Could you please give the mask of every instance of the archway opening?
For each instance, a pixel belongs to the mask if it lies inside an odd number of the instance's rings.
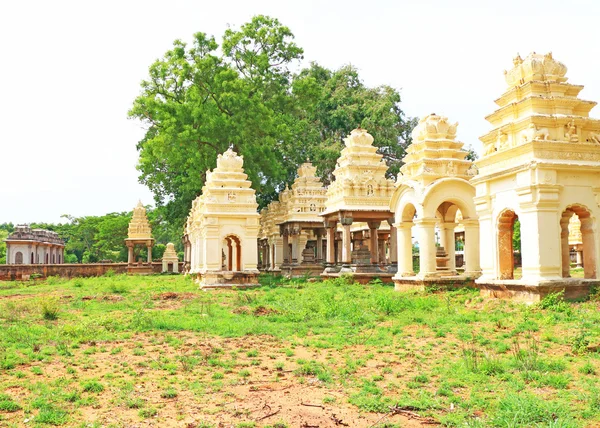
[[[523,275],[520,269],[521,263],[521,252],[520,225],[517,214],[511,210],[504,210],[501,214],[498,221],[498,234],[497,238],[498,252],[498,265],[499,279],[504,280],[520,279]]]
[[[30,259],[30,264],[34,264],[34,254],[35,253],[31,252]]]
[[[49,264],[49,255],[48,252],[45,256],[45,264]]]
[[[23,253],[19,251],[15,255],[15,264],[23,264]]]
[[[593,222],[590,211],[583,205],[576,204],[568,207],[563,211],[560,222],[561,228],[562,276],[566,278],[571,276],[580,277],[583,269],[583,277],[587,279],[596,279],[596,249]],[[573,254],[573,261],[571,258],[571,251]]]
[[[238,237],[233,235],[229,235],[224,238],[225,246],[225,252],[224,269],[228,271],[241,271],[241,243]]]

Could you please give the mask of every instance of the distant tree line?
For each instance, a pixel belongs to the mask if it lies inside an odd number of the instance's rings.
[[[101,216],[94,216],[76,217],[68,215],[61,216],[65,219],[65,223],[32,223],[30,227],[56,231],[65,242],[65,263],[93,263],[102,261],[127,262],[127,249],[123,240],[127,237],[128,225],[132,217],[132,212],[122,212],[120,213],[111,213]],[[156,243],[152,252],[153,259],[160,259],[168,242],[173,242],[178,252],[183,252],[181,240],[181,228],[172,226],[157,210],[148,209],[147,213]],[[6,245],[4,240],[14,229],[14,225],[10,223],[0,224],[0,264],[6,263]],[[145,261],[147,253],[145,249],[141,249],[139,254]]]

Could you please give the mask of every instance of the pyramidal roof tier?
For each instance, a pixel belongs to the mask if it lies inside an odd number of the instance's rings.
[[[495,102],[500,108],[485,118],[492,124],[492,130],[480,138],[484,145],[483,157],[476,163],[480,169],[498,162],[502,158],[510,156],[513,164],[518,163],[520,159],[539,160],[544,159],[561,161],[596,162],[600,161],[600,120],[589,117],[589,113],[596,103],[577,98],[583,86],[568,83],[566,66],[553,58],[551,53],[542,55],[534,52],[523,59],[518,55],[513,61],[513,67],[505,73],[505,79],[508,86],[506,92]],[[507,156],[500,154],[509,151]]]
[[[344,140],[346,147],[342,150],[333,174],[336,178],[327,190],[326,210],[321,214],[326,214],[343,210],[372,211],[389,211],[389,201],[394,189],[394,181],[385,177],[388,168],[381,154],[377,153],[377,147],[373,146],[374,139],[365,129],[357,128]]]
[[[252,217],[260,217],[257,211],[258,207],[256,199],[255,190],[251,188],[251,184],[243,170],[243,157],[237,154],[231,148],[222,154],[218,155],[216,168],[206,173],[206,181],[201,194],[193,202],[189,217],[195,224],[190,225],[188,229],[192,230],[208,216],[238,216],[242,214]]]
[[[298,176],[292,185],[291,189],[287,191],[286,211],[280,220],[281,223],[288,222],[317,222],[321,223],[324,220],[318,215],[325,210],[325,203],[327,199],[326,191],[319,177],[316,176],[316,168],[309,161],[301,165],[298,169]]]
[[[465,179],[469,179],[471,175],[471,161],[465,159],[468,153],[463,149],[463,143],[455,139],[458,123],[451,124],[446,117],[440,116],[433,113],[421,119],[412,132],[412,142],[407,149],[407,153],[403,159],[404,163],[398,176],[397,184],[409,180],[421,182],[423,185],[427,185],[437,179],[445,177],[457,177]]]
[[[137,205],[133,210],[133,214],[132,219],[129,224],[128,231],[128,239],[152,239],[151,228],[146,214],[146,210],[141,201],[139,201]]]

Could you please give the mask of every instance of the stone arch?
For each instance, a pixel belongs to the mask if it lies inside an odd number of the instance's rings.
[[[596,279],[597,275],[596,256],[596,243],[595,222],[591,212],[585,205],[579,204],[573,204],[568,206],[563,210],[560,221],[561,231],[562,272],[562,277],[570,277],[570,265],[569,244],[568,240],[569,232],[568,228],[569,222],[573,214],[577,214],[581,223],[582,245],[584,278],[589,279]]]
[[[514,252],[513,243],[514,225],[518,217],[517,213],[511,209],[505,209],[498,215],[497,226],[497,245],[498,267],[498,278],[504,280],[510,280],[514,279]]]
[[[15,255],[15,264],[23,264],[23,253],[21,251],[17,251]]]
[[[236,272],[241,271],[242,262],[241,264],[242,255],[241,240],[237,235],[233,234],[229,234],[224,237],[224,241],[226,245],[226,264],[225,269],[229,271],[234,271]]]
[[[415,190],[411,187],[406,185],[401,185],[394,193],[390,202],[390,208],[395,214],[395,219],[397,223],[408,222],[412,222],[415,217],[422,217],[422,206],[415,194]]]
[[[445,201],[454,204],[461,212],[464,219],[477,219],[476,209],[474,201],[475,193],[475,189],[470,183],[465,180],[457,178],[443,178],[430,185],[426,190],[423,197],[423,216],[429,218],[434,218],[438,209]],[[454,217],[449,217],[447,221],[454,220]],[[455,208],[454,215],[457,213]]]

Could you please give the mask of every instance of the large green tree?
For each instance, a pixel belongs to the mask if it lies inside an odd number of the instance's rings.
[[[215,39],[203,33],[196,33],[190,46],[178,39],[164,56],[151,65],[148,78],[141,83],[142,90],[129,113],[130,117],[141,120],[147,128],[144,138],[138,143],[140,180],[150,188],[159,207],[166,207],[162,214],[168,221],[181,227],[193,200],[201,191],[206,171],[215,166],[217,155],[231,146],[245,158],[245,168],[263,206],[272,200],[285,184],[293,179],[298,164],[309,158],[317,164],[319,173],[328,184],[345,136],[358,125],[368,129],[390,166],[390,175],[396,175],[415,121],[406,119],[399,106],[400,98],[398,91],[388,86],[373,88],[366,87],[353,67],[347,66],[333,72],[315,63],[295,74],[291,72],[303,55],[303,50],[294,43],[292,31],[275,19],[263,16],[257,16],[238,30],[228,29],[223,36],[220,48]]]

